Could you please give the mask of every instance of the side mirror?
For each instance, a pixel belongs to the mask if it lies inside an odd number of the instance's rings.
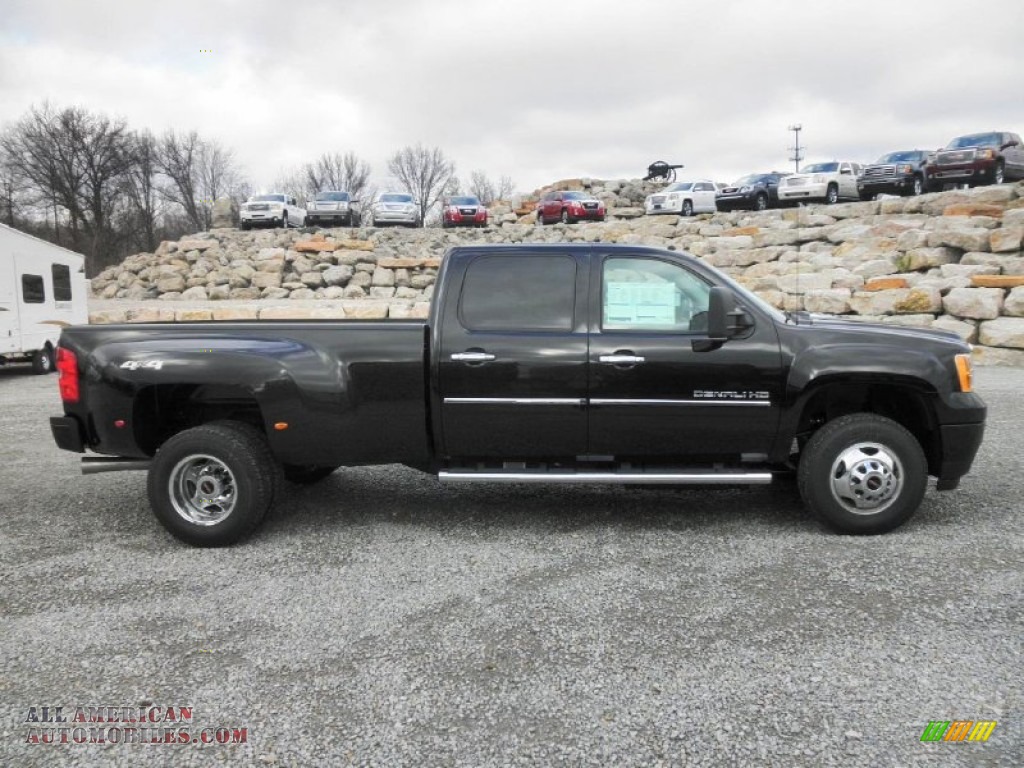
[[[1013,147],[1018,146],[1018,142],[1014,141],[1009,141],[1002,145],[1001,148],[1003,150]]]
[[[840,174],[846,175],[850,175],[852,174],[852,170],[848,168],[845,168],[840,170]]]
[[[726,286],[714,286],[710,289],[709,298],[708,321],[708,339],[717,342],[723,342],[741,333],[752,326],[752,322],[749,316],[741,309],[737,308],[735,294]]]

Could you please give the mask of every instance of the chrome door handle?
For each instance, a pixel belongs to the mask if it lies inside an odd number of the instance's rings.
[[[618,354],[613,354],[611,355],[603,355],[599,357],[599,361],[603,363],[614,364],[637,364],[645,362],[645,358],[641,356]]]
[[[452,361],[465,362],[483,362],[496,360],[495,355],[482,352],[465,352],[452,354],[450,358]]]

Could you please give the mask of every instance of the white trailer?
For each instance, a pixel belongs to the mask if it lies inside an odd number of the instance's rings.
[[[0,363],[30,361],[36,374],[54,371],[56,346],[63,326],[88,323],[87,292],[83,256],[7,226],[0,224]]]

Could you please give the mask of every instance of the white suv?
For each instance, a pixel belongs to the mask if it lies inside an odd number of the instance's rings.
[[[240,228],[246,230],[257,224],[267,224],[286,228],[303,226],[306,216],[306,211],[297,204],[296,198],[283,193],[272,193],[251,196],[240,208]]]
[[[828,204],[836,203],[841,199],[859,200],[859,192],[857,186],[857,178],[861,172],[861,164],[849,161],[832,161],[807,165],[800,173],[787,176],[778,181],[778,197],[780,202],[824,202]]]
[[[412,195],[404,192],[384,192],[378,194],[371,207],[371,224],[375,227],[382,226],[386,224],[403,224],[414,227],[420,226],[420,216],[419,207]]]
[[[715,197],[719,186],[709,180],[675,182],[659,192],[648,196],[645,200],[645,210],[648,215],[667,213],[688,216],[698,213],[716,213]]]

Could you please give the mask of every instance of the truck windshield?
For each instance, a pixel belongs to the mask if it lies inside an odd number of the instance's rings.
[[[669,187],[664,191],[669,193],[674,192],[688,191],[692,189],[694,183],[690,182],[678,182]]]
[[[759,174],[752,174],[741,178],[734,182],[732,186],[738,187],[745,186],[750,186],[761,182],[765,177]]]
[[[583,200],[590,199],[589,195],[583,192],[575,191],[572,191],[563,193],[563,199],[568,200]]]
[[[258,195],[251,198],[251,202],[285,202],[285,196],[282,194],[269,194],[267,195]]]
[[[405,194],[383,194],[380,199],[381,202],[392,203],[412,203],[412,196]]]
[[[468,196],[462,196],[458,197],[453,197],[449,200],[451,205],[461,205],[472,206],[479,205],[479,201],[476,197]]]
[[[835,162],[831,162],[829,163],[820,163],[808,165],[803,169],[802,173],[833,173],[839,171],[839,163]]]
[[[323,202],[331,201],[338,202],[346,202],[350,200],[350,195],[346,192],[321,192],[316,195],[315,200]]]
[[[920,158],[920,153],[915,151],[903,151],[899,152],[895,152],[884,155],[878,160],[878,164],[909,162],[917,162]]]
[[[946,149],[952,149],[987,146],[998,146],[1001,142],[1001,135],[997,133],[986,133],[959,137],[951,141]]]

